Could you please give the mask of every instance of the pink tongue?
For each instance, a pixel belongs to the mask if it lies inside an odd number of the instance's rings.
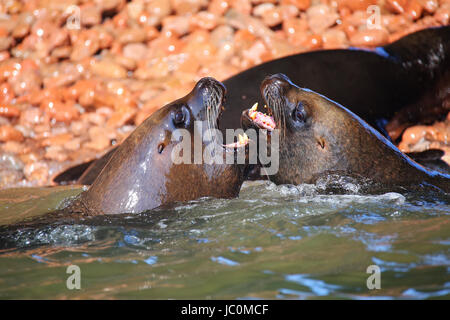
[[[253,119],[253,121],[262,127],[269,130],[273,130],[276,126],[275,122],[272,116],[267,115],[262,113],[263,112],[255,111],[256,115]]]

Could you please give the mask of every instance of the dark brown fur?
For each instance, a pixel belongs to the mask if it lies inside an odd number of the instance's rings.
[[[221,83],[211,78],[204,78],[198,82],[194,89],[188,95],[165,106],[156,112],[140,125],[118,148],[88,191],[82,193],[79,199],[71,206],[70,210],[81,211],[92,215],[99,214],[137,213],[178,201],[186,201],[208,196],[220,198],[230,198],[238,196],[241,185],[244,179],[245,165],[209,164],[174,164],[171,160],[171,154],[175,144],[171,140],[173,131],[178,128],[185,128],[191,133],[192,139],[191,144],[193,148],[193,138],[195,129],[194,120],[203,121],[203,131],[207,128],[206,110],[209,99],[213,93],[223,102],[225,90]],[[188,111],[188,120],[181,127],[174,122],[174,115],[183,105]],[[225,152],[236,152],[234,149]]]
[[[385,185],[407,185],[430,184],[450,193],[450,181],[449,176],[426,170],[402,153],[391,143],[378,132],[357,116],[344,107],[321,95],[307,89],[300,88],[292,83],[285,75],[277,74],[265,79],[262,84],[261,91],[265,98],[268,105],[273,111],[277,127],[281,129],[280,138],[279,172],[268,178],[278,184],[297,184],[314,182],[318,177],[331,173],[339,173],[366,178]],[[299,102],[303,107],[304,121],[295,121],[293,113]]]

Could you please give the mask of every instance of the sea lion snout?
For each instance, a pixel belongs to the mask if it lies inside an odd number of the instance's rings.
[[[266,77],[262,82],[261,87],[261,91],[264,95],[265,90],[277,91],[281,93],[285,92],[292,84],[290,80],[286,75],[281,73],[277,73]]]
[[[194,116],[198,120],[208,120],[212,124],[216,122],[221,112],[221,106],[223,106],[226,93],[226,88],[222,83],[211,77],[206,77],[199,80],[190,94],[190,108]]]
[[[225,97],[226,93],[226,89],[224,85],[220,82],[213,78],[209,77],[205,77],[205,78],[200,79],[196,85],[193,91],[194,93],[198,93],[200,90],[204,101],[210,100],[210,99],[215,97],[216,99],[219,98],[221,100]]]
[[[221,90],[224,95],[226,90],[226,89],[224,85],[222,83],[211,77],[205,77],[201,79],[200,79],[196,85],[195,89],[198,89],[196,90],[207,88],[214,87],[217,89]]]

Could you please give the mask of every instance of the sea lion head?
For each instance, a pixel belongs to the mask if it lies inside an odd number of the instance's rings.
[[[308,89],[302,88],[291,82],[285,74],[275,74],[265,78],[261,85],[261,92],[267,105],[269,115],[275,124],[271,130],[279,129],[279,168],[277,173],[268,178],[274,182],[280,184],[290,184],[311,183],[321,175],[329,173],[364,174],[364,172],[370,172],[368,156],[365,152],[376,152],[377,148],[384,150],[386,146],[382,143],[377,142],[377,139],[384,139],[358,117],[345,108],[333,101],[319,94]],[[249,110],[245,110],[241,119],[244,129],[249,127],[266,128],[249,117]]]
[[[118,148],[88,191],[81,195],[81,203],[85,210],[92,214],[139,213],[163,205],[178,201],[186,201],[208,196],[223,198],[237,197],[245,175],[246,164],[238,165],[225,159],[231,152],[233,160],[239,152],[245,152],[245,143],[240,144],[224,145],[214,139],[203,139],[208,130],[216,131],[223,106],[226,90],[220,82],[212,78],[202,78],[195,86],[191,92],[184,97],[166,105],[147,118]],[[218,156],[224,159],[222,163],[213,162],[209,163],[202,158],[203,154],[214,154],[218,150],[224,152]]]

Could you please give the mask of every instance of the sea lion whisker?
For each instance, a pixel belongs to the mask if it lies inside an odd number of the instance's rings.
[[[223,102],[223,96],[221,93],[221,89],[217,86],[213,85],[211,89],[206,93],[208,95],[205,101],[206,115],[207,128],[211,134],[213,129],[214,130],[218,128],[218,122],[220,114],[220,110]],[[215,140],[215,136],[213,133],[212,137],[213,143]]]

